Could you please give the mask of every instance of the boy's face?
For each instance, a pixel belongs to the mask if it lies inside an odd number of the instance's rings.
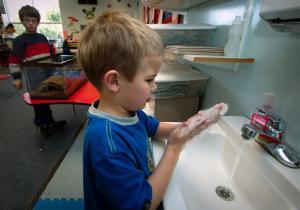
[[[145,108],[146,103],[150,101],[151,93],[153,91],[157,88],[154,80],[158,73],[163,59],[162,56],[153,56],[151,57],[145,57],[142,61],[137,72],[132,81],[129,81],[125,78],[121,76],[119,84],[120,85],[119,100],[120,105],[129,113]]]
[[[22,23],[24,26],[26,30],[26,33],[32,34],[36,33],[37,29],[37,27],[39,23],[38,19],[34,17],[27,17],[26,15],[23,19]]]

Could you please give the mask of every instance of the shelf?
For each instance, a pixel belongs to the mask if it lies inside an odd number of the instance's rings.
[[[217,62],[234,63],[252,63],[256,60],[254,58],[242,57],[231,57],[221,56],[203,55],[183,55],[182,58],[193,62]]]
[[[207,50],[200,46],[200,48],[196,49],[192,47],[186,48],[181,48],[175,47],[175,49],[171,49],[170,57],[174,57],[183,61],[193,62],[202,65],[211,66],[236,72],[242,67],[246,64],[252,64],[256,59],[249,57],[230,57],[224,56],[224,51],[212,49],[206,46]],[[243,56],[245,53],[246,41],[248,37],[253,15],[255,10],[255,1],[251,0],[245,0],[245,10],[243,15],[244,19],[244,25],[242,33],[238,55]],[[144,0],[143,2],[149,6],[149,4],[155,4],[157,8],[163,9],[177,7],[182,10],[186,10],[187,8],[207,2],[209,0]],[[154,29],[170,30],[183,29],[191,30],[192,29],[198,29],[203,30],[208,29],[213,30],[217,28],[215,26],[207,25],[196,25],[196,28],[192,27],[192,24],[186,24],[168,25],[163,24],[159,25],[149,25]],[[221,3],[226,0],[221,0],[215,3]]]
[[[157,7],[161,9],[163,9],[177,11],[187,10],[187,9],[197,5],[205,2],[209,0],[178,0],[143,0],[141,1],[145,4],[143,5],[148,5],[151,7]]]
[[[252,63],[256,60],[254,58],[246,57],[232,57],[224,56],[224,49],[219,47],[201,46],[174,45],[167,45],[165,51],[165,57],[173,58],[182,60],[184,63],[184,60],[196,63],[201,64],[212,66],[224,69],[229,69],[234,71],[238,71],[239,64],[243,63],[246,64]]]
[[[212,30],[216,29],[216,27],[211,25],[205,24],[201,25],[193,24],[146,24],[153,29],[160,30]]]

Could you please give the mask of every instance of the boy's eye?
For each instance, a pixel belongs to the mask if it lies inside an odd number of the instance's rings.
[[[150,83],[154,81],[154,79],[148,79],[145,81]]]
[[[36,23],[39,21],[35,18],[29,18],[27,17],[23,19],[23,21],[28,23],[33,22],[31,23]]]

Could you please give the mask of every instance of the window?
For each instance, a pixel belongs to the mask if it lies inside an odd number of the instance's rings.
[[[25,5],[30,5],[36,8],[39,12],[41,16],[40,25],[39,23],[38,32],[43,34],[50,40],[56,39],[54,40],[62,39],[63,35],[63,31],[61,18],[59,4],[59,0],[42,0],[44,1],[38,0],[3,0],[6,11],[6,16],[7,22],[13,23],[15,27],[17,36],[18,35],[22,34],[25,30],[22,24],[19,19],[18,12],[21,7]]]

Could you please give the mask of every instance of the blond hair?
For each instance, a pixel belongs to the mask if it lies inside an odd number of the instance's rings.
[[[89,80],[97,89],[101,89],[100,81],[106,72],[113,69],[116,70],[130,81],[135,75],[139,65],[142,59],[147,56],[163,56],[163,45],[161,39],[157,33],[143,23],[125,14],[122,14],[118,12],[110,12],[99,16],[91,23],[82,32],[77,54],[80,65],[84,70]]]

